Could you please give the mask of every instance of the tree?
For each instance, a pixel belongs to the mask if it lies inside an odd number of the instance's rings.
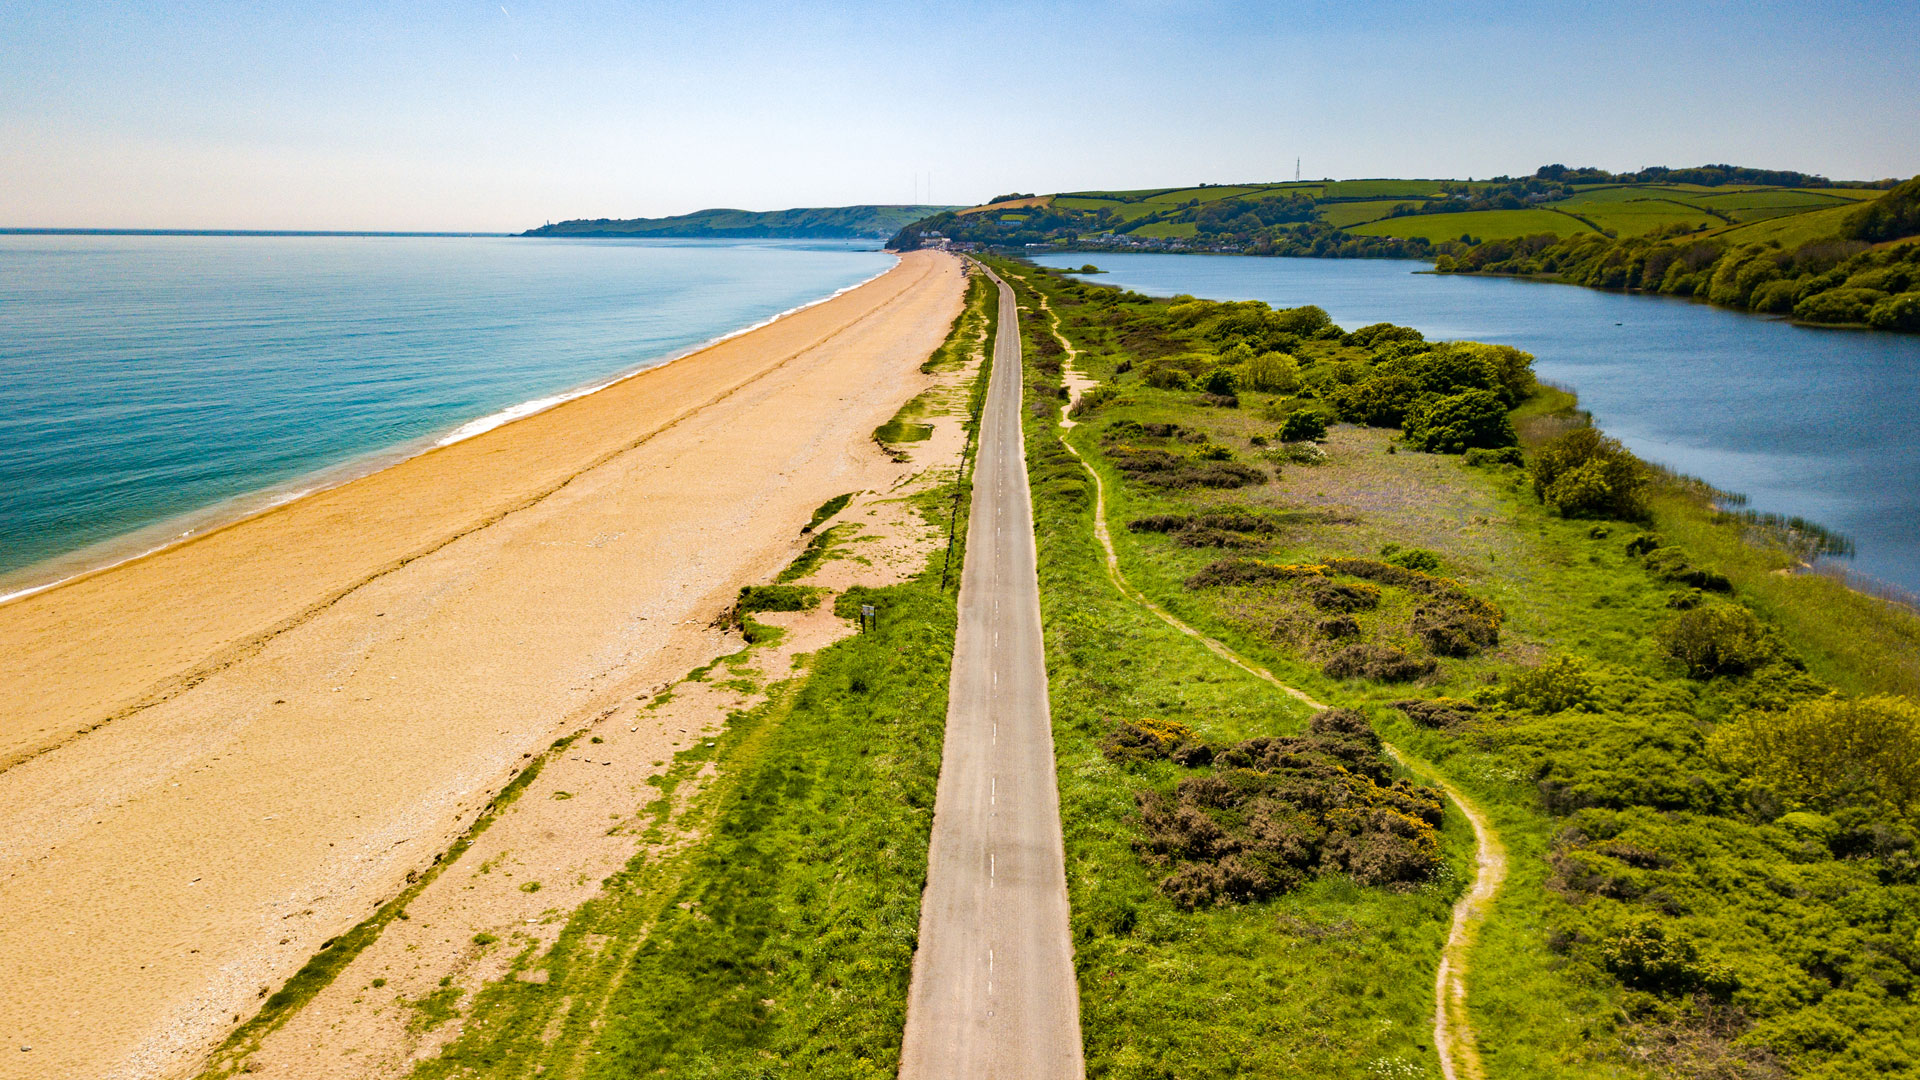
[[[1300,388],[1300,374],[1298,364],[1292,356],[1277,352],[1265,352],[1247,361],[1243,367],[1243,382],[1250,389],[1263,392],[1289,393]]]
[[[1418,449],[1438,453],[1461,453],[1470,448],[1489,448],[1514,445],[1517,439],[1504,402],[1491,390],[1473,389],[1457,394],[1422,401],[1409,412],[1404,423],[1405,436],[1408,443]]]
[[[1341,419],[1370,426],[1383,427],[1398,427],[1422,392],[1419,385],[1407,376],[1390,374],[1378,376],[1350,386],[1341,386],[1331,392],[1330,401]]]

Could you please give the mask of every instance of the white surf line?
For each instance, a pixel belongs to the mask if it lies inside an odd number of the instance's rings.
[[[1467,955],[1507,873],[1504,847],[1478,807],[1425,763],[1410,758],[1384,740],[1382,746],[1397,763],[1439,787],[1468,821],[1476,838],[1476,876],[1471,889],[1456,902],[1437,970],[1435,989],[1434,1040],[1444,1080],[1481,1080],[1485,1075],[1467,1008]],[[1059,439],[1093,479],[1096,495],[1092,530],[1104,550],[1108,576],[1119,592],[1183,634],[1194,639],[1224,661],[1272,685],[1314,710],[1325,710],[1330,707],[1276,678],[1272,673],[1242,657],[1229,647],[1192,627],[1132,587],[1121,572],[1105,516],[1104,484],[1099,474],[1062,434]],[[1060,427],[1075,426],[1063,410]]]
[[[451,445],[621,383],[771,325],[780,320],[832,300],[880,279],[899,265],[898,255],[894,264],[861,281],[839,289],[830,294],[783,311],[751,325],[728,332],[590,386],[524,402],[467,422],[430,444],[424,441],[428,436],[386,448],[387,453],[414,444],[391,458],[379,450],[362,458],[363,470],[350,461],[317,470],[303,479],[311,479],[337,469],[343,475],[271,498],[228,519],[217,514],[151,547],[79,569],[63,577],[0,594],[0,606],[162,553],[200,534],[233,525],[312,495],[332,490],[440,448]],[[176,520],[190,520],[205,509],[182,515]],[[246,493],[232,498],[245,499]]]

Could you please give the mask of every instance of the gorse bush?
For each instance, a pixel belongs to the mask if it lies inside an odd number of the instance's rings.
[[[1150,789],[1137,794],[1142,834],[1135,847],[1149,865],[1169,872],[1158,883],[1164,893],[1186,908],[1259,900],[1288,892],[1319,873],[1344,872],[1363,885],[1409,885],[1429,878],[1438,865],[1442,803],[1438,793],[1393,777],[1378,740],[1364,716],[1349,710],[1326,710],[1312,717],[1306,736],[1260,737],[1203,755],[1187,728],[1159,721],[1119,724],[1102,744],[1103,753],[1116,762],[1135,763],[1161,758],[1214,769],[1180,779],[1171,795]]]
[[[1664,653],[1683,664],[1692,677],[1702,678],[1750,673],[1774,658],[1761,623],[1749,610],[1736,604],[1718,603],[1679,613],[1656,630],[1655,641]]]
[[[1851,803],[1882,806],[1911,821],[1920,822],[1920,705],[1902,698],[1887,695],[1851,700],[1831,696],[1797,704],[1785,711],[1753,713],[1717,729],[1708,745],[1736,769],[1785,800],[1789,806],[1830,809]]]
[[[1402,682],[1416,680],[1432,674],[1438,668],[1435,660],[1415,658],[1396,646],[1363,643],[1348,646],[1333,655],[1323,666],[1323,672],[1331,678],[1340,679],[1358,678],[1384,682]]]
[[[1602,435],[1596,428],[1579,427],[1540,447],[1533,455],[1532,471],[1535,494],[1567,517],[1608,517],[1630,520],[1643,519],[1647,513],[1646,495],[1649,479],[1646,469],[1618,440]]]

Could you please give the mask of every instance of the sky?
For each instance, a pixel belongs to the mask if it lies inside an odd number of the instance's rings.
[[[1248,3],[1127,0],[1081,3],[559,3],[440,0],[247,4],[9,0],[0,7],[0,226],[516,230],[563,218],[657,216],[716,206],[762,209],[866,203],[974,203],[1002,193],[1291,179],[1373,177],[1465,178],[1528,173],[1549,162],[1622,170],[1726,162],[1860,179],[1920,174],[1920,49],[1911,0],[1895,3]]]

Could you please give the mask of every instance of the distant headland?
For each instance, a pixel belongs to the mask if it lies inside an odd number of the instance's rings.
[[[856,205],[852,206],[761,211],[715,208],[671,217],[622,219],[580,219],[551,223],[518,235],[533,237],[774,238],[801,239],[865,239],[886,240],[911,223],[957,207],[925,205]]]

